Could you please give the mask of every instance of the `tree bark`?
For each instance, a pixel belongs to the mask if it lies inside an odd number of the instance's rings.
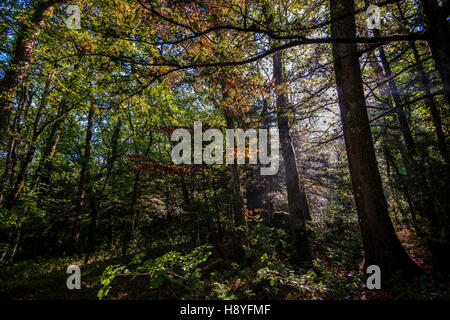
[[[99,215],[101,203],[105,189],[114,167],[114,165],[119,156],[119,141],[122,123],[121,119],[119,119],[116,125],[111,138],[111,150],[110,154],[108,158],[107,167],[107,172],[101,189],[98,194],[93,191],[92,183],[89,191],[90,195],[90,219],[88,237],[87,253],[85,259],[85,264],[87,264],[92,253],[95,252],[97,239],[97,222],[99,219]]]
[[[353,44],[334,43],[332,47],[335,72],[340,111],[353,189],[357,210],[365,256],[364,261],[364,269],[370,265],[378,265],[384,274],[388,276],[400,271],[405,275],[414,275],[420,272],[420,268],[411,260],[399,241],[389,217],[387,205],[384,195],[373,144],[366,107],[358,56],[357,46]],[[331,20],[335,21],[331,25],[331,37],[336,38],[342,38],[355,37],[356,31],[354,18],[353,14],[355,10],[353,0],[335,0],[330,2]],[[346,14],[349,14],[345,19],[336,19]]]
[[[42,0],[36,2],[31,18],[27,24],[22,24],[19,30],[12,59],[9,66],[0,82],[0,135],[7,129],[11,112],[12,102],[16,95],[17,90],[23,79],[26,75],[32,60],[33,49],[37,38],[44,26],[46,20],[52,13],[54,6],[61,3],[68,2],[63,0]]]
[[[291,139],[287,111],[288,104],[287,97],[282,88],[283,80],[282,52],[280,51],[273,55],[273,74],[277,90],[276,101],[277,105],[278,125],[282,155],[284,161],[289,211],[289,225],[292,241],[296,252],[295,256],[295,260],[299,261],[305,261],[310,260],[311,256],[308,245],[308,240],[306,231],[305,220],[311,220],[308,203],[304,189],[299,176],[298,171],[295,153]]]
[[[62,134],[64,119],[62,118],[55,122],[52,126],[48,137],[46,141],[44,149],[43,148],[41,159],[36,170],[36,173],[33,180],[32,189],[42,184],[47,185],[49,184],[51,179],[52,165],[53,159],[56,152],[56,149]],[[65,100],[63,99],[60,104],[57,117],[61,117],[66,110],[67,104]]]
[[[133,190],[131,199],[130,204],[129,216],[131,216],[131,225],[125,218],[125,222],[123,224],[123,231],[121,235],[122,241],[122,255],[125,256],[127,252],[132,236],[136,229],[136,221],[137,213],[136,206],[138,201],[141,194],[140,181],[141,174],[139,170],[135,174],[133,186]],[[144,155],[148,157],[153,141],[153,136],[154,135],[150,134],[150,138],[145,151]],[[132,125],[131,120],[131,115],[129,119],[131,125]],[[136,154],[139,151],[136,147]]]
[[[15,168],[17,160],[17,149],[18,145],[15,136],[11,136],[10,141],[8,147],[8,151],[6,159],[0,187],[0,203],[2,203],[4,199],[4,194],[8,189],[10,180],[12,181],[11,177],[13,176],[13,169]],[[15,132],[16,134],[20,133],[20,124],[22,116],[23,110],[30,107],[31,101],[26,108],[28,95],[27,95],[25,90],[24,96],[21,103],[19,104],[17,112],[16,112],[12,126],[12,132]]]
[[[410,43],[415,59],[419,76],[424,92],[426,96],[424,99],[428,108],[429,108],[433,123],[436,133],[438,140],[438,144],[439,150],[443,159],[449,164],[447,145],[446,144],[446,138],[443,131],[441,117],[434,99],[431,93],[430,84],[428,77],[425,71],[415,44],[412,40]]]
[[[235,256],[239,259],[244,256],[243,244],[245,233],[239,228],[247,226],[247,222],[246,217],[244,213],[244,204],[242,192],[241,188],[240,175],[239,168],[236,159],[234,159],[234,163],[229,165],[231,173],[232,190],[233,200],[233,215],[234,225],[236,229],[233,234],[234,234],[234,252]],[[227,128],[230,129],[234,129],[233,117],[229,110],[224,110]]]
[[[5,206],[9,208],[13,207],[17,201],[25,185],[30,167],[32,163],[37,146],[39,142],[40,138],[42,132],[39,127],[44,112],[48,104],[48,96],[50,92],[53,75],[53,72],[48,76],[39,107],[36,114],[33,129],[31,144],[29,144],[28,149],[20,167],[14,187],[10,191],[5,202]]]
[[[428,35],[430,38],[428,41],[436,67],[441,77],[444,94],[448,103],[450,104],[450,29],[450,25],[447,20],[448,13],[447,9],[439,7],[436,0],[421,0],[424,12],[428,22]]]
[[[424,99],[426,104],[430,111],[434,127],[435,127],[436,133],[438,140],[438,145],[441,155],[446,162],[449,163],[448,158],[448,152],[446,142],[446,138],[442,128],[442,124],[441,117],[434,99],[431,93],[431,85],[427,73],[426,73],[417,48],[415,41],[409,41],[416,63],[420,81],[422,85],[423,91],[426,97]],[[400,3],[397,3],[397,7],[399,11],[401,19],[405,21],[405,17],[402,9],[401,8]],[[409,31],[405,25],[404,31],[407,32]]]
[[[400,126],[400,131],[402,135],[406,152],[403,149],[403,145],[400,141],[396,141],[400,152],[402,155],[402,161],[405,167],[412,191],[411,196],[414,206],[410,208],[421,216],[432,220],[435,215],[432,193],[427,186],[427,178],[425,175],[425,169],[420,162],[415,142],[412,136],[405,112],[402,106],[403,105],[398,88],[394,80],[390,79],[392,72],[383,47],[379,47],[379,54],[384,73],[378,66],[376,62],[372,63],[372,68],[377,76],[379,85],[387,78],[389,92],[382,90],[382,94],[392,103],[395,111],[396,119]],[[396,136],[392,139],[398,139]]]
[[[88,183],[89,173],[89,163],[90,159],[91,147],[93,128],[93,124],[95,109],[95,103],[91,101],[91,104],[88,115],[88,121],[86,129],[86,136],[85,140],[84,153],[82,157],[81,167],[79,179],[78,190],[78,194],[76,202],[75,211],[76,215],[73,228],[72,235],[72,248],[74,252],[78,251],[80,228],[86,193],[86,188]]]
[[[410,184],[411,191],[412,211],[413,218],[415,212],[429,222],[429,232],[425,233],[426,239],[432,258],[434,265],[439,268],[445,267],[450,265],[450,260],[446,253],[449,245],[447,240],[448,227],[446,226],[447,222],[447,211],[434,203],[442,203],[442,200],[436,198],[435,194],[427,182],[426,169],[419,159],[417,149],[410,130],[405,113],[402,107],[402,100],[394,80],[392,79],[388,81],[390,90],[394,103],[395,109],[405,143],[406,149],[406,153],[400,142],[396,141],[400,151]],[[447,162],[446,146],[445,137],[442,131],[440,117],[430,91],[430,85],[422,65],[414,42],[409,41],[418,67],[419,76],[427,96],[425,100],[431,113],[438,137],[438,142],[443,159]],[[385,53],[383,47],[379,47],[381,62],[387,78],[391,77],[391,69]],[[376,37],[379,34],[375,32]]]

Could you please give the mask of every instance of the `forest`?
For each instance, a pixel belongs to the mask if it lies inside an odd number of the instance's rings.
[[[450,0],[1,0],[0,5],[0,300],[446,300],[450,299],[450,156]]]

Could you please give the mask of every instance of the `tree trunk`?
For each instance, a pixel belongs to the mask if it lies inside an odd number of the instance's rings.
[[[36,173],[33,180],[32,189],[42,184],[47,185],[50,183],[51,178],[52,164],[56,149],[62,134],[64,119],[61,118],[54,123],[51,128],[50,133],[46,141],[44,149],[43,148],[41,159],[36,170]],[[61,117],[66,110],[67,105],[65,100],[62,100],[60,104],[57,117]]]
[[[421,0],[424,12],[428,22],[428,35],[430,38],[428,41],[436,67],[441,77],[444,94],[448,103],[450,104],[450,25],[447,20],[448,10],[438,6],[436,0]]]
[[[412,48],[416,63],[419,76],[424,92],[426,96],[424,99],[426,104],[430,111],[434,127],[435,127],[436,133],[438,140],[438,144],[439,150],[443,159],[448,163],[448,154],[446,142],[446,138],[443,131],[441,117],[438,110],[437,106],[431,92],[430,87],[430,83],[427,74],[426,74],[418,52],[415,44],[412,40],[410,43]]]
[[[245,194],[247,201],[247,210],[264,209],[264,200],[266,188],[265,183],[265,177],[258,174],[257,172],[258,168],[249,167],[246,171],[248,176],[246,180],[245,190]]]
[[[79,179],[78,190],[78,194],[75,207],[76,215],[73,228],[72,235],[72,248],[75,252],[78,251],[79,238],[80,230],[80,226],[82,218],[82,212],[84,208],[84,204],[85,200],[87,183],[89,183],[88,179],[89,175],[89,164],[91,149],[92,136],[94,115],[95,111],[95,103],[92,102],[89,110],[88,117],[88,121],[86,130],[86,134],[84,150],[84,154],[82,157],[81,167]]]
[[[304,188],[299,176],[298,171],[295,152],[291,141],[290,130],[287,114],[287,108],[288,106],[287,97],[282,88],[283,82],[282,52],[279,51],[273,55],[273,74],[277,88],[277,94],[276,98],[278,121],[278,126],[280,137],[281,149],[284,162],[288,200],[289,214],[289,226],[293,244],[296,251],[295,260],[299,261],[305,261],[310,260],[311,256],[309,251],[308,242],[306,231],[305,220],[310,220],[309,207]]]
[[[17,201],[25,185],[29,170],[33,160],[36,149],[40,139],[41,133],[42,133],[39,127],[43,114],[47,106],[48,102],[48,95],[50,92],[53,75],[53,73],[51,73],[48,78],[44,89],[42,97],[41,102],[37,111],[33,127],[33,132],[31,142],[19,170],[16,181],[13,188],[9,193],[5,202],[5,206],[9,208],[13,207]]]
[[[406,152],[403,149],[403,145],[396,141],[399,148],[411,187],[412,215],[414,218],[415,211],[420,216],[428,220],[431,227],[426,235],[427,243],[435,266],[439,268],[450,264],[448,256],[445,252],[448,251],[448,244],[445,236],[441,235],[448,232],[446,227],[447,213],[438,206],[435,206],[435,196],[427,182],[426,170],[424,166],[418,158],[418,153],[402,105],[402,101],[397,87],[394,80],[392,79],[388,81],[401,131],[405,142]],[[437,123],[437,127],[440,127],[440,118],[430,92],[428,80],[420,62],[419,56],[414,44],[412,43],[413,52],[418,65],[421,80],[423,85],[429,95],[428,107],[431,109],[432,117]],[[383,47],[379,47],[381,62],[387,78],[391,77],[391,70],[386,56]],[[446,149],[444,148],[442,155],[446,161]]]
[[[97,222],[99,218],[100,207],[104,192],[114,167],[114,165],[119,156],[119,141],[122,123],[121,119],[119,119],[116,125],[111,138],[111,152],[108,158],[107,167],[107,172],[101,189],[98,195],[93,192],[92,183],[89,192],[91,194],[90,199],[90,219],[88,237],[87,253],[85,259],[85,264],[87,264],[92,253],[95,252],[97,239]]]
[[[189,193],[186,185],[185,178],[182,174],[180,177],[181,181],[181,184],[183,196],[184,204],[187,210],[190,208],[190,202]]]
[[[426,73],[422,62],[415,42],[413,41],[409,41],[416,63],[420,81],[422,85],[423,91],[425,95],[424,101],[425,99],[426,104],[430,111],[434,127],[435,127],[436,133],[438,140],[438,146],[441,154],[444,160],[448,163],[448,153],[446,143],[446,138],[443,131],[441,117],[434,99],[431,93],[431,85],[427,73]],[[405,17],[402,9],[401,8],[400,3],[397,3],[397,7],[399,11],[401,19],[405,21]],[[405,25],[405,32],[409,32]]]
[[[5,163],[5,167],[3,173],[0,188],[0,203],[2,203],[4,198],[4,192],[8,189],[10,178],[13,175],[12,172],[16,164],[17,144],[15,136],[11,136],[10,141],[8,147],[8,151]],[[25,93],[23,98],[22,103],[19,104],[18,109],[15,115],[12,127],[12,132],[19,133],[19,131],[22,114],[24,110],[27,103],[27,94]]]
[[[384,195],[373,144],[366,107],[356,44],[333,43],[332,48],[339,104],[353,189],[357,210],[365,256],[364,263],[364,269],[370,265],[378,265],[384,274],[389,276],[398,271],[404,272],[404,275],[414,275],[420,272],[420,268],[411,260],[399,241],[389,217],[387,205]],[[356,32],[354,16],[355,9],[353,0],[335,0],[330,2],[331,20],[335,21],[331,25],[331,37],[336,38],[342,38],[355,37]],[[346,18],[339,20],[338,18],[347,14]]]
[[[26,24],[22,24],[18,33],[12,59],[8,68],[5,73],[3,78],[0,82],[0,135],[7,129],[9,121],[13,99],[15,98],[18,87],[26,75],[32,60],[32,54],[36,40],[44,25],[46,20],[52,13],[54,6],[61,3],[68,2],[63,0],[42,0],[36,2],[30,21]]]
[[[412,136],[411,132],[410,127],[407,120],[406,114],[402,106],[402,100],[399,93],[399,90],[393,78],[388,80],[388,84],[392,98],[394,102],[394,107],[403,137],[411,160],[416,161],[415,157],[416,155],[416,145]],[[388,61],[383,47],[381,46],[378,50],[382,66],[385,74],[385,78],[390,79],[392,72]]]
[[[386,141],[383,144],[383,151],[387,164],[391,166],[394,171],[396,177],[406,200],[408,204],[410,215],[411,213],[411,220],[417,235],[422,236],[422,233],[417,223],[416,216],[416,211],[408,188],[398,168],[397,162],[392,156]],[[387,141],[389,139],[386,137]]]
[[[9,258],[9,261],[11,261],[13,260],[15,255],[17,251],[18,246],[21,239],[22,230],[22,226],[20,224],[18,227],[16,238],[11,255]]]
[[[265,177],[264,204],[264,210],[265,208],[264,216],[264,220],[267,225],[270,226],[272,222],[273,212],[274,209],[273,204],[273,197],[272,193],[274,188],[274,177],[270,175]],[[263,108],[262,110],[263,124],[262,128],[269,129],[271,120],[269,108],[266,97],[262,96]]]
[[[420,216],[432,219],[435,215],[433,200],[431,192],[427,186],[425,173],[425,169],[418,158],[417,148],[410,129],[405,112],[402,106],[402,100],[394,80],[388,80],[389,92],[382,90],[382,94],[390,101],[393,102],[396,118],[400,126],[400,130],[402,134],[406,151],[404,153],[403,146],[400,141],[396,141],[400,151],[410,184],[412,190],[411,199],[414,205],[411,209],[417,212]],[[380,46],[379,53],[384,72],[378,66],[376,62],[371,63],[373,69],[378,79],[378,84],[383,83],[385,78],[389,79],[392,74],[384,49]],[[376,31],[375,36],[379,35]]]
[[[114,164],[119,156],[119,144],[120,132],[122,125],[121,119],[119,119],[114,129],[111,139],[111,152],[108,158],[107,169],[105,179],[103,182],[103,185],[98,195],[94,194],[92,186],[90,189],[91,196],[90,197],[90,218],[88,238],[87,254],[85,260],[85,265],[89,260],[90,255],[95,251],[97,239],[97,221],[99,218],[100,207],[108,180],[114,168]]]
[[[238,165],[235,156],[234,158],[234,163],[229,165],[231,173],[232,190],[233,206],[233,215],[234,225],[236,229],[234,232],[234,252],[237,259],[242,258],[244,255],[243,243],[245,234],[240,228],[242,227],[246,227],[247,225],[246,217],[244,211],[244,204],[243,197],[241,189],[240,174]],[[229,110],[224,110],[227,128],[230,129],[234,129],[233,117]]]
[[[135,177],[133,187],[133,191],[131,199],[130,204],[129,216],[131,216],[131,225],[125,218],[125,222],[123,224],[123,231],[121,236],[122,238],[122,255],[125,256],[127,252],[130,242],[134,233],[136,229],[136,218],[137,216],[136,205],[139,199],[141,193],[140,186],[140,171],[135,172]],[[151,134],[147,147],[144,154],[147,157],[149,153],[153,142],[153,135]],[[131,116],[130,118],[130,124],[131,122]],[[136,154],[138,151],[136,148]]]

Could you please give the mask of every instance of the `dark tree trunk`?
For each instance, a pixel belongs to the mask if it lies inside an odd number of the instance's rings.
[[[295,260],[299,261],[305,261],[310,260],[311,256],[309,251],[307,235],[306,231],[305,220],[310,220],[309,207],[304,188],[299,175],[296,161],[296,157],[290,134],[290,129],[287,115],[288,107],[287,97],[280,87],[283,85],[283,78],[282,55],[281,50],[273,55],[273,74],[277,88],[277,95],[276,99],[277,105],[278,125],[282,155],[284,161],[289,211],[289,226],[293,244],[296,251]]]
[[[247,208],[249,211],[255,212],[263,218],[263,222],[268,226],[270,225],[272,211],[271,204],[272,200],[269,194],[271,191],[272,175],[264,176],[258,172],[261,167],[253,167],[251,166],[246,169],[245,190],[245,194],[247,201]],[[262,95],[262,108],[261,112],[262,124],[261,128],[266,129],[270,128],[271,117],[268,109],[269,107],[266,98]]]
[[[431,92],[429,79],[425,71],[415,44],[412,40],[410,43],[417,64],[417,68],[419,76],[424,92],[426,96],[424,99],[426,104],[430,111],[434,127],[435,127],[436,133],[438,140],[438,144],[439,150],[443,159],[448,163],[448,154],[446,142],[446,138],[443,131],[441,117],[438,110],[437,106]]]
[[[125,256],[127,252],[130,242],[134,233],[136,229],[136,220],[137,216],[136,205],[139,199],[141,193],[140,184],[140,178],[141,176],[139,171],[135,172],[135,177],[133,185],[133,190],[130,203],[130,208],[128,216],[131,217],[131,225],[126,218],[123,224],[123,231],[121,235],[122,237],[122,255]],[[146,149],[144,155],[148,157],[153,141],[153,135],[151,135]],[[131,116],[130,118],[130,124],[131,122]],[[136,149],[136,154],[138,151]]]
[[[92,102],[89,110],[88,117],[88,121],[86,129],[86,136],[85,140],[84,153],[82,157],[81,167],[78,186],[78,192],[75,209],[76,214],[72,234],[72,248],[75,252],[78,251],[79,238],[80,230],[80,226],[83,214],[84,204],[85,200],[89,174],[89,164],[90,158],[92,137],[93,129],[93,125],[95,109],[95,103]]]
[[[3,173],[0,188],[0,203],[2,203],[4,198],[4,192],[8,190],[9,181],[12,181],[11,176],[13,176],[12,171],[16,165],[17,157],[17,142],[15,136],[11,136],[10,141],[8,147],[8,151],[5,163],[5,167]],[[15,115],[12,127],[12,132],[16,133],[16,134],[20,133],[20,123],[23,112],[27,103],[27,95],[25,89],[25,93],[21,103],[20,103],[17,111]]]
[[[420,216],[432,219],[435,215],[434,206],[431,192],[427,186],[425,173],[425,169],[420,162],[417,151],[416,144],[412,136],[405,112],[402,106],[403,104],[398,88],[394,80],[388,80],[389,92],[383,92],[387,99],[393,101],[396,118],[400,126],[400,130],[402,134],[406,151],[404,153],[401,143],[397,144],[402,155],[403,162],[410,182],[411,190],[411,199],[414,205],[411,209],[417,212]],[[379,84],[391,77],[392,72],[383,47],[379,47],[379,52],[380,60],[384,70],[384,76],[381,70],[376,63],[372,63],[372,67],[378,78]]]
[[[191,204],[190,202],[189,193],[186,185],[185,178],[183,175],[179,178],[181,179],[181,183],[182,191],[183,195],[184,203],[187,209],[189,209]]]
[[[384,156],[388,165],[393,169],[401,189],[407,202],[409,207],[409,211],[411,215],[411,219],[414,229],[420,237],[422,233],[417,223],[416,216],[416,211],[412,199],[410,192],[405,182],[405,180],[400,173],[397,162],[392,156],[387,143],[389,141],[388,137],[385,137],[386,141],[383,142],[383,150]]]
[[[139,197],[140,191],[140,176],[141,176],[140,172],[136,172],[135,174],[132,194],[130,202],[130,208],[129,212],[128,217],[126,217],[123,223],[123,230],[121,235],[122,239],[122,255],[125,256],[129,247],[134,232],[136,228],[136,214],[137,216],[136,207],[137,201]],[[131,223],[127,218],[131,217]]]
[[[64,120],[62,116],[66,110],[67,105],[65,100],[62,100],[59,107],[57,116],[58,120],[52,125],[50,132],[45,144],[40,161],[33,180],[32,189],[40,185],[40,184],[49,185],[51,179],[52,165],[53,159],[56,152],[56,149],[62,134]]]
[[[265,176],[259,176],[257,172],[258,168],[254,168],[250,167],[247,171],[248,173],[248,177],[246,182],[245,191],[247,202],[247,210],[264,209],[264,199],[266,187],[265,186]]]
[[[30,167],[32,163],[34,155],[42,133],[39,127],[44,112],[47,106],[48,102],[48,95],[50,92],[53,75],[54,74],[50,74],[47,80],[43,93],[41,102],[37,111],[33,127],[33,132],[31,142],[28,147],[26,154],[21,164],[14,187],[10,191],[5,202],[5,206],[9,208],[13,207],[17,201],[25,185]]]
[[[213,202],[217,217],[217,243],[222,243],[223,241],[223,237],[224,231],[220,217],[220,215],[224,208],[220,208],[218,198],[217,191],[219,188],[217,181],[213,181],[213,186],[212,184],[213,192]]]
[[[398,87],[393,79],[390,79],[388,82],[389,87],[394,103],[395,112],[399,123],[401,132],[411,160],[415,160],[416,152],[416,145],[412,136],[409,124],[408,123],[406,114],[402,106],[402,100],[400,96]],[[390,66],[388,61],[383,47],[379,47],[379,54],[380,58],[385,74],[385,78],[389,79],[391,77],[392,73]]]
[[[267,225],[271,225],[273,214],[273,201],[272,194],[274,186],[273,176],[270,175],[265,177],[264,204],[264,210],[265,208],[264,216],[264,220]],[[263,105],[262,113],[263,121],[263,128],[268,129],[270,126],[270,122],[272,122],[270,115],[270,110],[266,99],[263,95],[262,99]]]
[[[450,29],[450,25],[447,20],[448,10],[438,6],[436,0],[421,0],[424,12],[428,22],[428,35],[430,38],[428,41],[436,67],[441,77],[444,94],[448,103],[450,104]]]
[[[25,77],[32,60],[32,54],[36,40],[44,25],[46,20],[52,13],[54,6],[61,3],[68,2],[61,0],[43,0],[37,1],[30,19],[29,23],[21,25],[17,37],[12,59],[9,66],[0,82],[0,135],[7,129],[11,111],[12,102],[16,95],[17,90],[24,77]]]
[[[238,228],[247,226],[247,222],[246,217],[244,211],[244,204],[243,197],[241,189],[241,185],[239,168],[235,157],[233,164],[229,164],[230,169],[231,173],[232,191],[233,205],[233,215],[234,225],[236,229],[234,233],[234,252],[237,259],[242,258],[244,254],[243,244],[245,235],[243,231]],[[233,116],[229,110],[224,110],[227,128],[230,129],[234,129]]]
[[[332,47],[337,88],[341,116],[350,171],[365,255],[364,268],[370,265],[379,265],[384,275],[391,275],[395,272],[400,271],[407,275],[413,275],[420,272],[420,268],[411,260],[399,241],[389,217],[387,205],[384,195],[373,144],[366,107],[357,50],[357,46],[353,44],[334,43]],[[356,32],[354,14],[355,9],[353,0],[336,0],[330,2],[331,19],[335,21],[331,25],[331,37],[336,38],[342,38],[355,37]],[[349,16],[341,20],[336,19],[346,14]]]
[[[104,180],[103,185],[98,195],[93,191],[92,183],[89,191],[90,195],[90,219],[88,237],[87,253],[85,259],[85,263],[86,265],[92,253],[95,252],[97,239],[97,222],[99,218],[100,207],[104,192],[114,167],[114,165],[119,156],[119,141],[122,123],[120,119],[119,120],[115,127],[111,140],[111,152],[108,158],[107,167],[107,172]]]

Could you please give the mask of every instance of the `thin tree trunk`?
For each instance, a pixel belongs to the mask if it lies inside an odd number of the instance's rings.
[[[41,159],[36,170],[31,188],[33,189],[41,184],[48,185],[51,179],[52,164],[56,149],[62,134],[64,119],[61,118],[53,124],[43,150],[42,153]],[[67,105],[65,100],[63,99],[60,104],[57,117],[60,117],[66,110]]]
[[[119,119],[115,127],[111,140],[111,152],[108,158],[107,168],[107,172],[101,189],[98,194],[93,192],[93,187],[91,186],[89,191],[90,197],[90,219],[88,237],[88,242],[86,255],[85,260],[85,264],[87,264],[91,255],[95,252],[96,247],[97,235],[97,222],[99,219],[99,215],[101,203],[102,198],[109,179],[113,170],[115,162],[119,156],[119,140],[122,123],[121,119]]]
[[[55,5],[67,2],[63,0],[41,0],[36,2],[30,21],[26,24],[22,24],[18,32],[16,42],[12,59],[9,66],[0,82],[0,135],[7,129],[9,121],[13,99],[15,98],[18,87],[26,75],[32,60],[33,49],[37,38],[44,26],[46,19],[51,15]]]
[[[436,67],[441,77],[444,94],[448,103],[450,104],[450,25],[447,20],[448,12],[448,4],[445,0],[444,5],[446,8],[439,7],[436,0],[421,0],[424,12],[428,22],[428,35],[430,38],[428,41]]]
[[[414,206],[411,208],[421,216],[431,219],[435,216],[434,207],[430,191],[426,182],[425,170],[419,161],[417,151],[416,145],[411,133],[407,118],[402,106],[402,102],[395,80],[391,79],[388,82],[389,92],[382,90],[382,94],[389,100],[393,102],[396,118],[400,125],[400,130],[404,140],[404,144],[406,148],[406,153],[403,149],[403,146],[400,142],[396,144],[399,148],[410,183],[412,191],[412,199]],[[384,73],[375,61],[371,63],[372,68],[377,76],[379,85],[387,78],[388,80],[392,74],[384,49],[380,46],[379,51],[380,58]]]
[[[364,95],[361,72],[359,64],[357,46],[353,44],[334,43],[332,46],[334,65],[341,117],[353,189],[357,210],[365,256],[364,263],[364,269],[370,265],[378,265],[384,274],[388,276],[398,271],[402,271],[407,275],[413,275],[420,272],[420,268],[410,259],[395,233],[389,214],[386,201],[384,195],[371,134]],[[331,25],[331,37],[336,38],[342,38],[355,37],[356,32],[354,16],[355,9],[353,0],[335,0],[330,2],[331,20],[335,21]],[[339,20],[344,14],[349,14],[343,19]]]
[[[17,201],[25,185],[29,170],[33,160],[36,149],[40,139],[41,133],[42,133],[39,127],[44,112],[47,106],[48,102],[48,96],[50,92],[53,75],[51,72],[48,77],[43,93],[41,101],[34,121],[32,139],[18,173],[16,181],[13,188],[9,193],[5,202],[5,206],[9,208],[13,207]]]
[[[220,218],[221,209],[217,200],[217,193],[218,187],[216,181],[213,181],[213,187],[212,185],[213,191],[213,199],[214,206],[217,216],[217,237],[218,235],[217,243],[222,243],[223,241],[223,229],[222,222]]]
[[[234,225],[236,229],[234,232],[234,253],[238,259],[244,257],[244,252],[243,245],[245,234],[240,228],[247,226],[247,222],[246,217],[244,211],[244,203],[241,189],[240,174],[238,165],[235,156],[234,158],[234,163],[229,165],[231,173],[232,190],[233,200],[233,215]],[[229,110],[224,110],[227,128],[230,129],[234,129],[234,125],[233,118]]]
[[[88,179],[89,175],[89,164],[90,158],[92,137],[93,125],[95,109],[95,103],[91,101],[91,104],[88,115],[88,121],[86,129],[86,136],[85,140],[84,153],[82,157],[81,167],[79,179],[78,190],[78,194],[75,209],[76,215],[73,228],[72,235],[72,248],[74,252],[78,251],[80,228],[83,212],[86,193],[87,184],[89,183]]]
[[[186,184],[185,179],[183,175],[181,175],[180,180],[181,178],[181,183],[182,191],[183,195],[184,203],[187,209],[190,207],[190,202],[189,193]]]
[[[383,151],[388,165],[390,164],[394,171],[400,185],[402,191],[405,197],[409,207],[409,211],[411,215],[411,218],[414,229],[419,236],[423,234],[422,233],[417,223],[414,205],[409,191],[404,180],[405,180],[400,173],[396,162],[392,156],[390,150],[385,142],[383,145]]]
[[[415,43],[412,40],[410,43],[412,48],[416,63],[419,76],[424,92],[426,96],[424,99],[426,104],[430,111],[434,127],[435,127],[436,133],[438,140],[438,144],[439,150],[443,159],[448,163],[448,154],[446,142],[446,138],[443,131],[441,117],[434,99],[431,93],[429,80],[422,63]]]
[[[448,154],[446,142],[446,138],[443,131],[441,117],[434,99],[431,93],[431,85],[427,73],[426,73],[422,62],[415,42],[413,41],[409,41],[416,63],[420,81],[422,85],[423,91],[426,97],[424,99],[426,104],[430,111],[434,127],[435,127],[436,133],[438,140],[438,145],[440,153],[444,160],[448,163]],[[405,19],[403,11],[401,8],[400,3],[397,3],[397,7],[399,11],[401,19],[403,20]],[[405,26],[405,32],[409,31]]]
[[[264,192],[265,198],[265,203],[264,210],[265,208],[264,216],[264,220],[266,224],[270,226],[272,222],[273,212],[273,205],[272,192],[274,188],[273,183],[274,185],[273,176],[270,175],[265,177],[265,188]],[[263,122],[263,128],[268,129],[270,125],[271,120],[269,108],[266,97],[262,96],[263,106],[262,112]]]
[[[399,90],[393,78],[388,81],[388,85],[394,102],[394,106],[398,121],[400,125],[400,129],[402,133],[410,158],[413,160],[417,154],[416,151],[416,145],[412,136],[410,128],[407,119],[406,114],[402,106],[402,101],[399,92]],[[382,66],[385,74],[385,78],[390,79],[392,72],[388,61],[383,47],[381,46],[378,50]]]
[[[5,190],[8,190],[9,182],[12,175],[12,171],[15,166],[15,162],[17,151],[17,145],[15,136],[11,136],[9,145],[8,146],[8,151],[7,156],[5,162],[5,166],[4,171],[2,177],[0,188],[0,203],[2,203],[4,198],[4,194]],[[24,96],[22,103],[20,103],[17,111],[15,115],[12,127],[12,132],[17,133],[22,114],[23,111],[27,102],[27,95],[25,92]]]
[[[307,235],[306,231],[305,220],[311,220],[307,198],[298,172],[295,153],[291,139],[290,130],[287,114],[287,110],[288,104],[286,95],[281,87],[283,82],[282,52],[279,51],[273,55],[273,74],[277,88],[277,94],[276,98],[278,119],[278,126],[280,137],[281,149],[284,162],[289,210],[289,226],[293,245],[296,251],[295,258],[298,262],[310,260],[311,256],[309,251]]]
[[[135,177],[133,185],[133,191],[130,204],[130,210],[128,215],[132,217],[131,224],[131,228],[129,222],[125,222],[123,231],[122,236],[122,255],[125,256],[129,246],[129,244],[136,229],[136,220],[137,216],[136,205],[140,196],[141,191],[140,190],[140,171],[135,172]],[[144,155],[148,157],[153,141],[153,135],[151,135],[146,149]],[[136,154],[138,151],[136,149]],[[131,124],[131,117],[130,122]]]
[[[12,261],[17,251],[18,246],[21,238],[22,230],[22,228],[19,224],[18,228],[16,238],[11,255],[9,258],[9,261]]]

